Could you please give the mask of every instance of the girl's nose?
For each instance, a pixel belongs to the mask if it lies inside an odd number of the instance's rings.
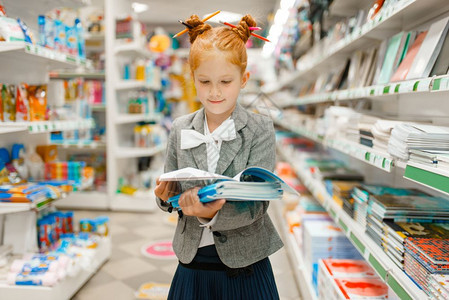
[[[217,87],[212,87],[210,90],[209,96],[213,99],[217,99],[221,98],[221,92],[219,88]]]

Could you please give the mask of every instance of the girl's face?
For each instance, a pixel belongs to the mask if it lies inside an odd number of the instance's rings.
[[[194,72],[194,81],[197,92],[197,96],[205,108],[208,117],[215,117],[223,120],[230,116],[236,105],[237,99],[241,88],[245,86],[250,74],[246,72],[242,75],[239,67],[229,62],[224,54],[219,51],[214,52],[201,62],[199,66]]]

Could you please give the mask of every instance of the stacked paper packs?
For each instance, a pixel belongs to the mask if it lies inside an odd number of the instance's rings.
[[[429,287],[430,295],[431,297],[435,297],[437,299],[443,299],[448,300],[449,298],[449,275],[445,275],[435,274],[430,276],[429,281]]]
[[[328,300],[341,299],[387,299],[388,292],[388,288],[384,282],[376,275],[374,271],[364,260],[342,259],[324,259],[319,261],[319,298]]]
[[[430,295],[433,293],[431,288],[433,279],[431,279],[433,274],[449,274],[449,239],[417,238],[407,238],[405,242],[405,248],[404,269],[409,276],[427,293]]]
[[[430,150],[449,150],[449,127],[444,127],[424,124],[408,123],[403,123],[396,125],[392,131],[391,137],[388,144],[388,152],[393,156],[403,160],[408,160],[409,156],[409,152],[411,149]]]
[[[373,149],[383,152],[388,152],[388,143],[391,136],[391,132],[395,126],[402,123],[401,121],[381,120],[377,120],[377,121],[373,126],[371,131],[372,133],[374,138],[373,143]]]

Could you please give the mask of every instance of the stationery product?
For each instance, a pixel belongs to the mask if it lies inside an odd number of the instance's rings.
[[[261,36],[251,32],[250,34],[255,37],[267,42],[271,42],[269,40]],[[221,22],[220,20],[220,24],[221,23],[228,26],[232,28],[235,28],[236,26],[227,22]],[[254,27],[249,27],[250,31],[251,29],[252,28],[256,28]]]
[[[217,11],[211,14],[202,20],[202,22],[205,22],[221,12],[220,10],[218,11]],[[185,29],[181,31],[174,35],[173,38],[175,38],[183,34],[188,32],[188,29]]]
[[[406,79],[412,79],[419,78],[428,77],[431,71],[438,56],[448,31],[449,22],[449,16],[436,22],[431,25],[425,38],[414,60]]]
[[[432,69],[430,76],[439,75],[444,75],[448,73],[449,67],[449,34],[446,34],[441,50],[435,63]]]
[[[385,56],[379,76],[377,80],[377,84],[385,84],[390,81],[391,75],[394,70],[394,65],[396,58],[398,52],[403,39],[404,39],[407,33],[401,32],[392,37],[389,41]]]

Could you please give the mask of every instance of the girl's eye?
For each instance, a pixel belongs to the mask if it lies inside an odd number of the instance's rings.
[[[227,81],[223,80],[222,83],[225,84],[230,84],[231,82],[232,81]]]
[[[200,81],[201,84],[208,84],[210,82],[208,81]]]

